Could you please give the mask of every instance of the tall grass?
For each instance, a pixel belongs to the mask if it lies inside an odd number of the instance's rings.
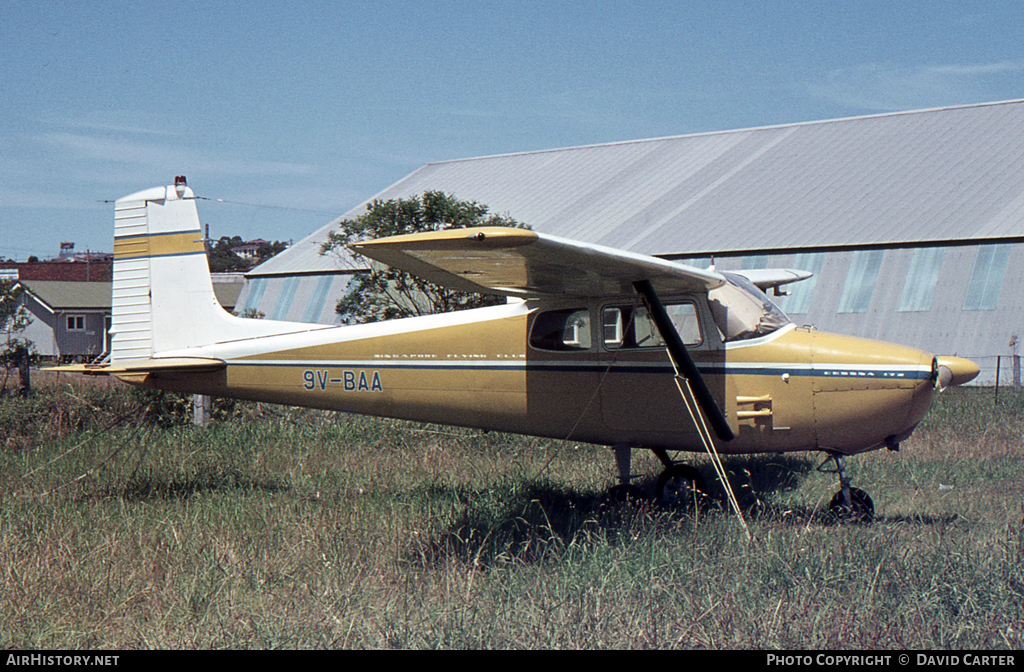
[[[7,441],[0,455],[0,646],[9,647],[87,648],[113,647],[694,648],[911,648],[1020,647],[1024,608],[1021,544],[1021,400],[952,389],[899,453],[876,453],[849,461],[856,484],[873,494],[877,520],[873,525],[836,525],[823,512],[835,488],[833,477],[816,473],[818,456],[765,456],[727,461],[755,539],[748,542],[729,512],[713,505],[685,511],[648,503],[617,506],[603,496],[615,479],[611,451],[593,446],[254,404],[233,405],[205,430],[184,423],[175,401],[118,389],[64,388],[40,389],[32,400],[0,399],[0,431]],[[657,461],[638,453],[635,470],[657,476]],[[713,472],[695,455],[694,462],[712,482]]]

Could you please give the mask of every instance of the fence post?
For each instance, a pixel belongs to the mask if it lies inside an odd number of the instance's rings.
[[[1001,356],[997,355],[997,362],[995,378],[994,391],[994,403],[998,403],[998,392],[1001,360]]]
[[[193,424],[202,427],[207,426],[210,420],[212,405],[212,398],[208,395],[195,394],[193,397]]]
[[[19,389],[21,397],[27,397],[31,395],[30,368],[30,360],[28,348],[23,345],[18,345],[16,351],[16,359],[19,372]]]
[[[1019,342],[1018,334],[1012,334],[1008,344],[1011,352],[1011,356],[1013,391],[1016,394],[1020,393],[1021,386],[1020,379],[1020,359],[1017,353]]]

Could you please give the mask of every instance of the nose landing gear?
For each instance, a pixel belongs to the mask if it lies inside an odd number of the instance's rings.
[[[862,490],[851,486],[851,481],[846,473],[842,456],[837,453],[830,453],[825,461],[818,467],[818,471],[824,473],[835,473],[839,476],[840,489],[832,498],[829,505],[830,512],[837,520],[848,522],[870,523],[873,519],[874,513],[873,503],[869,495]],[[830,461],[835,463],[834,469],[825,468]]]

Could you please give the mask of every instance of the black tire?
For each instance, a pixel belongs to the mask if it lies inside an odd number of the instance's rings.
[[[678,464],[667,467],[661,474],[656,483],[656,498],[659,503],[672,506],[694,506],[707,498],[706,487],[703,477],[695,468],[684,464]]]
[[[873,522],[874,508],[872,500],[868,494],[860,489],[850,487],[850,505],[845,502],[842,491],[837,492],[830,502],[829,509],[833,516],[840,521],[864,523]]]

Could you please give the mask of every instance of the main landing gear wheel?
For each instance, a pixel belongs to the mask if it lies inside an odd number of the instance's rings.
[[[702,475],[692,466],[684,464],[673,464],[666,467],[657,480],[655,493],[658,502],[662,504],[683,506],[690,505],[695,505],[706,496],[706,486]]]
[[[832,499],[829,506],[830,512],[839,520],[852,522],[869,523],[873,521],[874,509],[872,500],[868,494],[861,489],[849,487],[849,503],[842,489],[836,493]]]
[[[833,497],[829,505],[830,512],[838,521],[869,523],[873,521],[874,511],[873,503],[869,495],[861,489],[851,487],[849,479],[846,473],[842,455],[838,453],[830,453],[825,461],[818,467],[818,471],[825,473],[836,473],[839,477],[840,489]],[[835,462],[835,470],[826,469],[825,465],[830,461]]]

